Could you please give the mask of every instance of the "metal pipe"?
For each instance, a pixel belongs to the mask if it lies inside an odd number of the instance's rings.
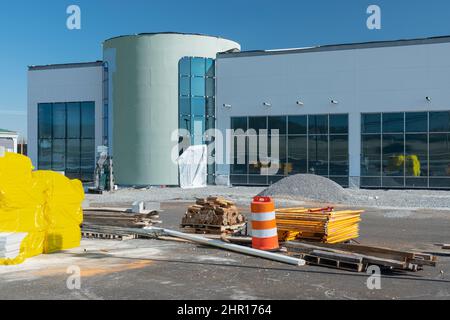
[[[227,250],[250,255],[293,265],[301,266],[305,265],[305,260],[265,251],[255,249],[247,247],[223,242],[218,240],[210,239],[196,235],[188,234],[172,230],[160,228],[150,227],[140,231],[149,231],[149,233],[159,233],[166,234],[170,236],[187,240],[194,242]]]

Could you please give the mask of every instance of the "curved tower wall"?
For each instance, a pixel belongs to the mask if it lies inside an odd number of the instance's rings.
[[[240,48],[239,44],[229,40],[208,36],[179,34],[152,34],[148,35],[125,36],[111,39],[104,42],[104,61],[108,63],[109,77],[109,118],[109,142],[114,159],[116,183],[122,185],[178,185],[178,167],[171,159],[172,148],[178,143],[171,140],[172,133],[178,128],[179,70],[179,61],[184,57],[190,56],[194,57],[215,58],[217,53]]]

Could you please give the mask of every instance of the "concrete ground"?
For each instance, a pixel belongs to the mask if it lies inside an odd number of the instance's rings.
[[[361,243],[432,252],[441,252],[437,268],[428,267],[416,273],[396,273],[384,274],[381,279],[381,290],[368,290],[367,283],[368,275],[310,266],[297,267],[188,243],[154,240],[109,241],[99,240],[83,240],[80,248],[50,255],[44,255],[27,260],[23,265],[17,266],[0,267],[0,299],[206,299],[234,299],[238,300],[257,299],[450,299],[450,258],[436,248],[433,243],[450,243],[450,211],[367,208],[361,226]],[[167,201],[163,206],[164,212],[161,216],[164,227],[177,229],[188,203]],[[72,283],[68,271],[81,270],[81,289],[69,290],[66,282]],[[248,214],[247,208],[242,206],[242,211]],[[95,202],[93,195],[89,201]]]

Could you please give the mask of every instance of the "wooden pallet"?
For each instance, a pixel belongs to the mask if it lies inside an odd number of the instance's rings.
[[[153,238],[150,236],[145,236],[138,232],[141,229],[136,229],[137,233],[133,233],[129,228],[124,229],[120,227],[108,226],[87,224],[82,226],[82,235],[84,238],[93,239],[116,240],[121,241],[137,239],[144,239]]]
[[[124,235],[116,234],[101,232],[86,231],[82,231],[82,237],[84,238],[91,239],[112,240],[116,240],[123,241],[135,239],[139,236],[133,235]]]
[[[322,257],[317,256],[307,254],[309,255],[303,255],[303,259],[307,262],[307,264],[343,270],[355,272],[362,272],[366,270],[366,264],[356,262],[344,261],[337,259]]]
[[[361,263],[366,266],[371,265],[377,265],[383,268],[410,271],[417,271],[423,268],[423,265],[435,267],[437,260],[435,256],[428,254],[413,252],[403,251],[380,247],[348,244],[336,244],[312,243],[289,241],[284,244],[290,250],[300,252],[307,255],[317,256],[316,252],[320,253],[319,257],[329,258],[336,260],[348,262],[341,258],[346,257],[362,259]]]
[[[230,226],[203,225],[197,224],[182,224],[181,226],[184,230],[185,231],[190,233],[205,234],[235,234],[244,229],[245,229],[246,223]]]

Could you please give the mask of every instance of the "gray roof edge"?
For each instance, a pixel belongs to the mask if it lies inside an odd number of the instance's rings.
[[[7,134],[14,135],[18,135],[18,133],[17,132],[4,129],[1,129],[0,127],[0,134]]]
[[[33,66],[35,65],[29,66],[28,65],[28,70],[30,71],[45,70],[62,69],[79,68],[92,67],[101,66],[103,65],[103,61],[97,60],[99,61],[89,62],[70,63],[58,64],[41,65]]]
[[[158,32],[142,33],[123,35],[117,36],[104,40],[103,43],[105,43],[109,41],[121,38],[132,37],[147,36],[168,35],[182,35],[199,36],[208,37],[226,40],[236,42],[236,41],[228,39],[218,36],[211,35],[199,33],[178,32],[166,31],[164,32]]]
[[[380,41],[356,43],[326,45],[313,47],[293,49],[263,50],[243,51],[235,53],[219,53],[217,58],[251,57],[254,56],[277,55],[289,54],[304,53],[320,52],[335,51],[350,50],[363,49],[378,48],[391,47],[408,46],[429,44],[450,43],[450,36],[440,36],[434,37],[412,39],[391,40],[385,41]]]

